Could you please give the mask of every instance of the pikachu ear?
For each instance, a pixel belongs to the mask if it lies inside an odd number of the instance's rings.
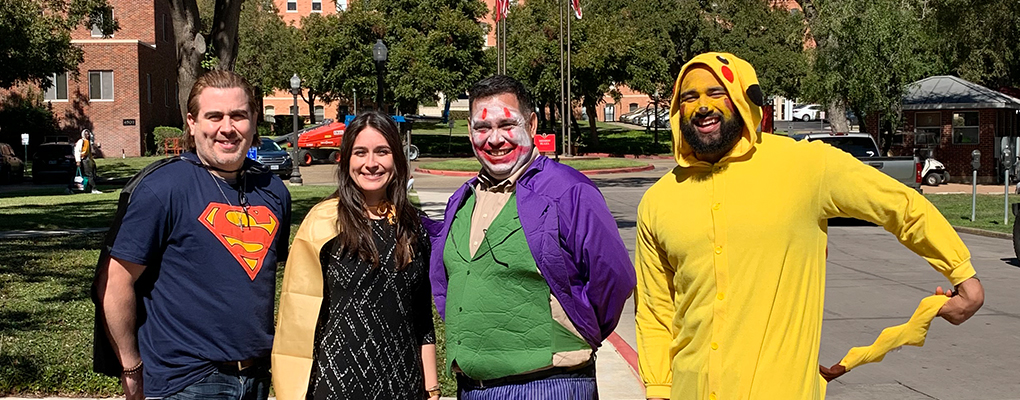
[[[751,102],[760,107],[764,105],[764,99],[763,94],[758,84],[752,84],[746,89],[746,93],[747,97]]]

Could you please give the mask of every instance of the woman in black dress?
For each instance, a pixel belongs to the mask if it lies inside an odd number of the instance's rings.
[[[406,198],[409,168],[395,123],[386,115],[376,112],[365,112],[354,119],[344,134],[338,171],[339,188],[330,198],[314,207],[303,222],[292,247],[285,273],[276,341],[274,345],[274,381],[278,398],[337,399],[437,399],[438,395],[431,293],[428,277],[429,241],[419,213]],[[315,319],[311,318],[313,301],[299,308],[300,295],[315,291],[317,285],[306,283],[321,278],[321,302]],[[310,348],[311,362],[291,364],[289,358],[306,355]],[[314,324],[314,339],[310,346],[306,343],[312,330]],[[306,268],[310,261],[315,268]]]

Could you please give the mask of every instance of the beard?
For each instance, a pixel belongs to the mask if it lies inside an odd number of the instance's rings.
[[[716,140],[706,141],[697,131],[696,127],[693,123],[693,119],[682,123],[680,127],[684,141],[689,144],[696,154],[720,154],[729,151],[741,137],[741,133],[744,127],[744,121],[739,113],[734,112],[733,117],[729,119],[724,118],[720,116],[721,121],[720,128],[720,137]]]

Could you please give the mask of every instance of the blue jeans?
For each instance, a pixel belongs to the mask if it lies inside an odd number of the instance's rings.
[[[186,387],[180,391],[170,396],[164,398],[164,400],[194,400],[205,399],[238,400],[264,400],[268,399],[271,377],[268,365],[256,365],[238,372],[236,368],[220,367],[204,378]]]

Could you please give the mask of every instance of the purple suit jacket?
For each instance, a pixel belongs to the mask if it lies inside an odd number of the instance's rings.
[[[600,192],[591,180],[574,169],[551,160],[544,156],[539,156],[518,180],[516,187],[516,203],[521,222],[530,251],[542,275],[569,318],[580,333],[593,348],[599,347],[601,343],[616,328],[625,301],[636,285],[635,269],[618,231],[618,227]],[[443,253],[453,218],[479,178],[475,177],[468,181],[454,193],[447,204],[441,228],[432,227],[433,237],[430,276],[435,303],[440,314],[444,319],[448,279],[443,258]]]

